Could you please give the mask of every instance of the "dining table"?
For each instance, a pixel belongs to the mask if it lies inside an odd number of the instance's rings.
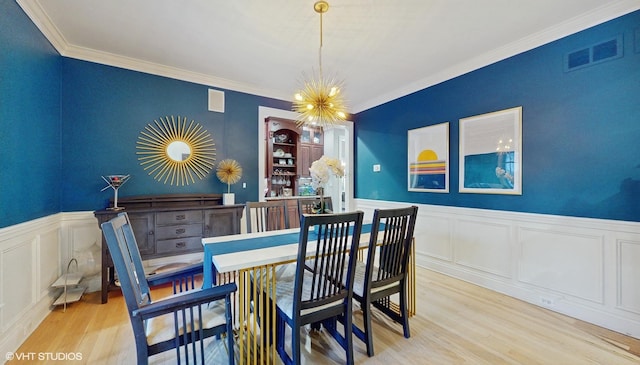
[[[275,293],[275,286],[278,278],[285,269],[294,265],[298,254],[298,244],[300,237],[300,228],[289,229],[202,238],[204,252],[203,279],[203,288],[234,281],[239,287],[234,299],[233,315],[237,332],[237,355],[240,364],[270,364],[277,363],[275,344],[276,329],[274,324],[276,315],[275,300],[255,300],[262,297],[263,293]],[[412,240],[411,251],[408,268],[408,309],[409,316],[415,315],[416,304],[414,239]],[[366,222],[362,227],[357,258],[362,261],[366,260],[372,224]],[[317,235],[312,229],[309,233],[307,254],[314,254]],[[391,300],[392,309],[399,310],[398,304]],[[262,280],[251,280],[259,276]]]

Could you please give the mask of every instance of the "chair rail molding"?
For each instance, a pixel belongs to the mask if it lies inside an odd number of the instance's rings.
[[[640,294],[637,290],[640,267],[635,263],[640,262],[640,223],[466,208],[374,200],[356,199],[356,208],[365,211],[365,220],[371,220],[374,209],[402,207],[414,204],[420,206],[414,234],[417,265],[517,298],[536,305],[640,339]]]

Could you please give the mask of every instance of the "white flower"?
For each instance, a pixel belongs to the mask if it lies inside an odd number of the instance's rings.
[[[325,186],[331,176],[342,177],[344,176],[344,170],[341,163],[338,159],[323,156],[318,160],[313,162],[309,170],[311,174],[312,180],[312,185],[314,189]]]

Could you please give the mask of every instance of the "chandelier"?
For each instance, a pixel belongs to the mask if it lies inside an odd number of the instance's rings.
[[[320,16],[320,36],[319,59],[319,72],[303,82],[302,88],[295,94],[293,104],[293,110],[299,114],[297,122],[299,127],[306,125],[329,126],[345,121],[347,116],[345,110],[345,102],[341,93],[343,82],[339,81],[334,78],[325,78],[322,71],[322,48],[323,44],[322,31],[322,15],[328,11],[329,7],[328,2],[320,0],[314,4],[314,9]]]

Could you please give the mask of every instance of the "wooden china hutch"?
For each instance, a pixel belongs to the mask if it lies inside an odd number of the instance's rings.
[[[296,194],[298,185],[297,180],[299,173],[299,155],[300,131],[297,127],[294,121],[284,119],[269,117],[266,122],[267,133],[266,166],[265,176],[267,179],[267,196],[271,197],[282,196],[292,196]]]
[[[266,121],[267,142],[266,155],[266,169],[265,176],[267,180],[267,197],[286,197],[299,195],[300,178],[310,177],[309,169],[312,163],[322,157],[324,149],[324,136],[321,128],[305,127],[298,127],[295,121],[281,118],[269,117]]]
[[[297,202],[297,196],[312,196],[316,194],[309,185],[311,183],[309,169],[313,162],[321,158],[324,152],[324,136],[321,127],[298,127],[294,120],[274,117],[270,117],[265,119],[266,137],[266,169],[265,173],[266,185],[266,200],[288,199],[291,218],[292,226],[298,221]]]

